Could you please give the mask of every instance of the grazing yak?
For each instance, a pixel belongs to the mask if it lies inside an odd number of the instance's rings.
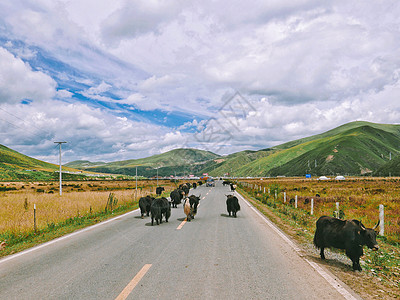
[[[185,194],[186,198],[188,196],[190,188],[190,184],[189,186],[186,182],[185,184],[181,184],[179,187],[179,189],[183,190]]]
[[[195,181],[192,185],[193,189],[196,189],[197,187],[197,183]]]
[[[363,253],[363,246],[365,245],[373,250],[378,250],[379,246],[377,245],[376,238],[377,234],[375,230],[379,224],[379,221],[374,228],[367,228],[358,220],[342,220],[327,216],[321,216],[316,223],[316,231],[314,237],[314,245],[320,249],[320,253],[321,259],[325,259],[324,249],[328,247],[332,247],[345,250],[346,255],[351,259],[353,270],[362,270],[359,260]]]
[[[145,197],[141,197],[139,200],[139,205],[141,213],[141,217],[143,218],[145,214],[148,216],[149,216],[152,202],[154,199],[153,197],[147,196]]]
[[[202,181],[198,181],[197,183],[200,187],[203,183]]]
[[[198,197],[194,195],[189,196],[191,197],[186,197],[183,204],[184,212],[185,213],[187,217],[186,219],[190,222],[194,217],[197,213],[197,207],[198,207],[201,195]]]
[[[181,203],[181,201],[183,198],[185,194],[185,192],[183,190],[179,189],[175,189],[170,193],[171,203],[173,208],[177,208],[177,205]]]
[[[231,183],[230,184],[231,191],[235,191],[237,186],[235,184]]]
[[[162,198],[156,198],[153,202],[150,209],[151,213],[151,220],[152,218],[151,224],[153,227],[154,221],[155,219],[157,224],[158,225],[162,223],[162,217],[165,216],[165,219],[167,223],[171,213],[171,205],[168,200],[164,197],[160,197]]]
[[[163,188],[165,187],[156,187],[156,195],[159,196],[160,196],[165,189]]]
[[[231,183],[230,181],[226,180],[225,180],[222,182],[223,186],[228,185],[232,184]]]
[[[237,216],[237,211],[241,210],[240,209],[240,207],[239,202],[237,197],[233,195],[226,195],[227,197],[226,203],[227,207],[227,210],[229,214],[230,217],[232,212],[232,216],[236,218]]]

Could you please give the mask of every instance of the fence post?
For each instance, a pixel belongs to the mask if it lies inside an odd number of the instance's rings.
[[[339,218],[340,214],[339,207],[339,202],[336,202],[336,218]]]
[[[35,233],[37,230],[36,215],[36,204],[34,204],[34,229]]]
[[[268,188],[268,194],[270,194],[270,188]]]
[[[286,203],[286,190],[284,193],[284,203]]]
[[[311,198],[311,210],[310,214],[313,215],[314,205],[314,200],[315,199]]]
[[[275,189],[275,201],[277,198],[277,191]]]
[[[384,205],[379,205],[379,217],[380,223],[379,221],[380,227],[379,234],[380,236],[384,236]]]
[[[264,188],[264,195],[266,191],[265,188],[264,186]]]
[[[298,201],[298,197],[296,194],[295,199],[295,208],[297,208]]]

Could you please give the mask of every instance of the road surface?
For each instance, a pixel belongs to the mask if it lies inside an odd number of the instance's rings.
[[[172,214],[168,223],[151,226],[150,218],[141,219],[138,210],[46,244],[0,260],[0,299],[340,299],[358,297],[337,283],[335,278],[322,276],[324,271],[300,255],[292,244],[250,205],[240,197],[241,208],[237,218],[227,217],[225,195],[231,192],[218,181],[216,187],[200,187],[190,192],[202,197],[195,220],[185,223],[182,205],[172,209]]]

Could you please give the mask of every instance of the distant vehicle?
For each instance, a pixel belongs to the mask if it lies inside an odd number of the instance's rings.
[[[317,179],[320,180],[329,180],[331,179],[325,176],[321,176]]]
[[[343,176],[336,176],[335,180],[345,180],[345,177]]]
[[[215,183],[214,179],[210,178],[208,178],[206,182],[206,186],[209,187],[215,187]]]

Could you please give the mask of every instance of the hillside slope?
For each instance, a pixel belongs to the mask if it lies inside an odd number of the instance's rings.
[[[280,175],[291,176],[303,176],[307,173],[314,175],[327,175],[344,174],[359,175],[368,174],[376,170],[388,161],[390,152],[394,155],[399,152],[400,147],[400,125],[393,125],[377,124],[365,122],[354,122],[350,124],[346,124],[335,129],[319,135],[295,141],[274,147],[275,151],[271,151],[269,155],[256,160],[249,163],[236,170],[237,176],[276,176]]]
[[[129,175],[135,175],[137,166],[138,172],[141,176],[151,177],[156,176],[157,172],[159,176],[167,176],[176,174],[178,175],[201,172],[205,163],[210,162],[212,165],[216,159],[220,158],[220,156],[208,151],[193,149],[175,149],[164,153],[152,156],[146,158],[136,159],[106,163],[102,165],[93,167],[82,167],[82,169],[95,172],[109,173]]]
[[[54,172],[60,168],[56,165],[48,163],[29,157],[0,144],[0,181],[27,180],[46,180],[51,179],[55,176]]]

